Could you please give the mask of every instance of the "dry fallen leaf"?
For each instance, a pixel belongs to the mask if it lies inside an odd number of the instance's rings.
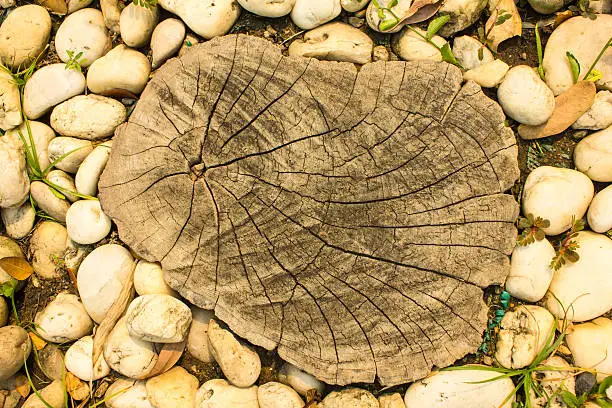
[[[434,1],[430,0],[416,0],[411,6],[404,16],[400,18],[399,26],[403,26],[407,24],[413,24],[421,22],[426,20],[430,18],[436,14],[442,5],[442,1],[438,0]]]
[[[89,397],[89,386],[84,382],[69,372],[66,372],[65,378],[66,390],[74,400],[79,401],[84,400]]]
[[[180,343],[168,343],[164,344],[160,352],[156,363],[152,371],[145,376],[141,377],[140,379],[150,378],[164,373],[170,369],[175,365],[182,355],[185,347],[186,340]]]
[[[108,311],[105,317],[100,324],[97,329],[94,336],[94,342],[92,356],[92,361],[97,361],[102,352],[103,346],[109,334],[125,311],[129,303],[133,296],[134,291],[133,286],[133,280],[136,263],[134,261],[130,272],[123,286],[119,296]]]
[[[33,332],[29,332],[29,335],[33,344],[37,351],[39,351],[43,349],[47,344],[47,342],[43,339]]]
[[[556,15],[553,26],[555,28],[559,26],[562,23],[573,16],[573,12],[570,10],[564,10],[566,11],[556,13]]]
[[[0,269],[2,269],[12,277],[20,281],[25,280],[31,276],[33,272],[33,269],[29,263],[25,259],[18,257],[8,257],[0,259]]]
[[[27,378],[24,374],[20,374],[15,377],[15,387],[16,391],[20,394],[22,398],[26,398],[30,393],[31,387],[29,382]]]
[[[517,8],[513,0],[489,0],[488,4],[490,16],[485,25],[485,30],[488,34],[487,39],[487,45],[496,53],[500,43],[512,37],[522,35],[522,22]],[[510,17],[505,20],[503,16],[509,13]],[[504,21],[498,24],[500,18]]]
[[[520,125],[518,129],[519,135],[524,139],[536,139],[559,134],[568,128],[583,114],[593,105],[596,93],[596,87],[592,81],[580,81],[564,92],[555,98],[555,107],[551,116],[547,122],[539,126]]]
[[[51,13],[66,15],[68,8],[65,0],[37,0],[36,3],[48,9]]]

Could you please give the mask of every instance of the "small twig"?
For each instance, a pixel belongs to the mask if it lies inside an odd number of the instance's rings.
[[[287,42],[304,33],[307,30],[303,30],[299,32],[295,34],[294,34],[288,38],[284,40],[281,44],[282,45],[283,45]]]

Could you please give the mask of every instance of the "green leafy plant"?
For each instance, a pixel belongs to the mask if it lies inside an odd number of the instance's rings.
[[[400,20],[398,16],[390,9],[398,4],[399,0],[391,0],[388,5],[382,7],[378,0],[372,0],[373,5],[377,8],[377,13],[379,17],[379,29],[384,32],[389,30],[393,28],[398,24]]]
[[[586,73],[583,79],[595,82],[602,78],[602,73],[598,70],[595,69],[596,64],[597,64],[604,54],[609,47],[612,47],[612,38],[611,36],[603,47],[598,55]]]
[[[488,319],[487,329],[485,331],[483,341],[478,350],[480,352],[485,353],[489,353],[489,347],[488,343],[492,341],[492,337],[495,330],[499,325],[505,314],[509,306],[510,294],[505,290],[500,293],[498,304],[493,305],[492,308],[494,311]]]
[[[566,234],[565,238],[561,241],[555,255],[550,264],[550,268],[554,270],[559,270],[562,266],[568,262],[577,262],[580,258],[578,253],[576,251],[579,247],[579,243],[573,239],[584,229],[585,225],[582,219],[575,219],[573,216],[572,221],[572,225],[570,229]]]
[[[578,0],[576,5],[571,5],[567,8],[574,13],[579,14],[592,20],[595,20],[597,17],[595,10],[590,7],[590,0]]]
[[[132,0],[132,1],[134,5],[146,8],[150,10],[157,6],[158,0]]]
[[[75,54],[76,53],[72,50],[67,50],[66,52],[69,58],[65,65],[65,69],[74,69],[80,72],[82,72],[82,68],[81,66],[85,60],[82,58],[83,52],[81,51]]]
[[[512,17],[512,14],[506,10],[502,9],[500,9],[498,13],[498,16],[496,21],[495,24],[497,26],[502,24],[508,20]]]
[[[577,59],[571,52],[567,51],[566,53],[570,66],[574,83],[577,83],[579,78],[581,68],[580,65],[579,61]]]
[[[20,321],[19,317],[15,303],[15,293],[18,282],[16,279],[12,278],[11,279],[1,284],[0,285],[0,295],[4,296],[10,300],[11,305],[15,321],[17,325],[20,325]]]
[[[539,29],[538,23],[536,23],[534,30],[535,30],[535,34],[536,46],[538,61],[538,72],[542,80],[545,80],[545,73],[544,71],[542,61],[543,63],[543,51]]]
[[[601,408],[612,408],[612,402],[607,401],[605,393],[607,388],[612,386],[612,376],[608,376],[598,386],[579,396],[577,396],[565,389],[560,391],[560,396],[568,408],[582,408],[589,401],[594,403]]]
[[[518,223],[518,228],[523,229],[523,230],[517,239],[517,244],[520,246],[526,246],[536,241],[536,240],[540,241],[545,238],[545,232],[541,229],[550,227],[550,221],[540,217],[536,217],[531,213],[524,217],[519,218]]]
[[[425,35],[410,25],[405,26],[437,49],[441,54],[443,60],[460,68],[464,69],[461,63],[457,60],[453,54],[449,43],[447,42],[442,46],[437,45],[432,39],[443,26],[450,20],[450,16],[446,15],[433,19],[429,24]]]

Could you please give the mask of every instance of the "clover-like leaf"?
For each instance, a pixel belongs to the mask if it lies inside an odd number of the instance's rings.
[[[144,259],[161,262],[168,283],[197,305],[212,309],[239,337],[277,352],[283,358],[329,383],[372,382],[396,384],[427,375],[433,365],[443,367],[480,346],[487,319],[482,288],[503,283],[509,271],[508,255],[514,248],[516,201],[505,193],[519,177],[513,130],[504,126],[504,112],[472,82],[462,84],[462,71],[446,63],[422,61],[364,65],[359,71],[348,65],[282,55],[280,48],[263,39],[233,34],[211,40],[162,66],[147,86],[127,123],[117,129],[111,156],[101,178],[99,198],[105,212],[116,221],[121,239]]]

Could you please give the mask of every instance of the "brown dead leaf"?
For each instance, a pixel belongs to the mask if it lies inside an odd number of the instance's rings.
[[[47,344],[47,342],[43,339],[33,332],[29,332],[29,335],[33,344],[37,351],[39,351],[43,349]]]
[[[487,45],[496,53],[500,43],[512,37],[522,35],[522,21],[517,8],[513,0],[489,0],[488,4],[490,16],[485,25],[485,30],[488,34],[487,39]],[[497,24],[499,18],[507,13],[511,13],[511,17],[499,24]]]
[[[0,259],[0,268],[2,269],[12,277],[20,281],[24,281],[32,275],[33,269],[29,263],[25,259],[18,257],[8,257]]]
[[[164,344],[160,352],[156,363],[152,371],[145,376],[141,377],[140,379],[150,378],[164,373],[173,367],[182,355],[186,344],[186,339],[182,342],[178,343],[168,343]]]
[[[562,23],[573,16],[573,12],[570,10],[564,10],[566,11],[556,13],[556,16],[554,20],[553,27],[556,28]]]
[[[416,0],[410,7],[402,18],[400,18],[400,22],[397,25],[401,27],[407,24],[413,24],[421,22],[426,20],[430,18],[435,15],[442,5],[442,1],[438,0],[434,1],[430,0]]]
[[[65,379],[66,390],[74,400],[79,401],[85,400],[89,395],[90,390],[88,385],[70,372],[66,372]]]
[[[29,382],[27,378],[24,374],[20,374],[15,377],[15,387],[16,391],[20,394],[22,398],[26,398],[30,393],[31,387]]]
[[[521,125],[517,128],[521,138],[530,140],[537,139],[558,134],[562,132],[572,125],[575,121],[591,107],[594,101],[596,93],[596,87],[592,81],[580,81],[564,92],[555,98],[555,107],[551,116],[547,122],[539,126]]]
[[[44,7],[53,13],[63,15],[67,14],[67,5],[65,0],[37,0],[36,3]]]
[[[94,342],[92,356],[92,361],[98,361],[99,358],[102,352],[103,346],[109,334],[125,311],[134,293],[133,280],[136,263],[134,261],[131,270],[123,286],[119,296],[108,311],[96,331],[94,337]]]

